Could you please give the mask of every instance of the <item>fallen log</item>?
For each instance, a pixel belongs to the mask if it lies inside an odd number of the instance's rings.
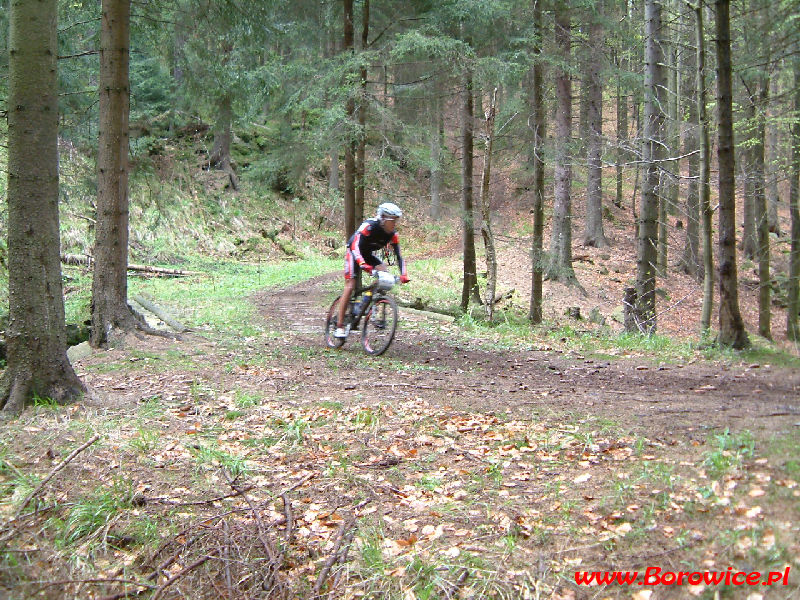
[[[129,263],[126,270],[137,272],[149,273],[161,276],[201,276],[206,274],[201,272],[167,268],[154,266]],[[61,263],[74,266],[92,266],[94,261],[93,257],[89,255],[67,254],[61,254]]]
[[[187,331],[187,327],[178,321],[164,309],[141,295],[134,295],[131,299],[150,312],[157,316],[165,323],[174,330],[179,333],[183,333]]]

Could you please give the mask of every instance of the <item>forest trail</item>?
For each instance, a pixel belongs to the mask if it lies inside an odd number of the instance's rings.
[[[468,338],[459,326],[401,308],[397,338],[383,357],[366,356],[355,337],[339,350],[324,346],[323,317],[339,282],[338,272],[283,288],[262,290],[251,297],[263,327],[190,333],[178,340],[131,336],[125,343],[76,361],[77,370],[95,393],[70,407],[34,406],[7,428],[3,460],[42,476],[93,432],[102,438],[48,483],[44,510],[15,531],[14,548],[37,548],[37,561],[13,572],[0,570],[0,596],[14,588],[17,598],[63,599],[63,590],[53,586],[41,593],[45,581],[73,581],[70,597],[88,597],[87,584],[102,597],[121,593],[118,579],[75,579],[60,538],[71,532],[72,506],[91,506],[120,492],[126,499],[105,522],[87,524],[87,541],[110,566],[104,572],[127,572],[145,582],[166,557],[180,557],[181,565],[203,565],[182,571],[172,594],[204,600],[221,597],[213,583],[229,579],[233,597],[258,597],[269,547],[281,548],[274,583],[286,589],[286,598],[307,598],[346,532],[354,542],[348,558],[329,573],[330,598],[598,598],[631,599],[630,587],[584,588],[576,582],[577,570],[642,570],[646,567],[782,571],[799,557],[797,448],[800,372],[761,365],[732,366],[719,362],[660,363],[651,356],[586,356],[544,348],[510,350],[493,341]],[[685,589],[659,586],[655,598],[686,598]],[[103,540],[143,540],[117,548]],[[788,586],[800,589],[794,566]],[[213,559],[221,547],[230,559]]]
[[[707,429],[726,428],[768,432],[787,425],[787,419],[800,426],[800,371],[755,364],[739,366],[708,362],[669,363],[661,364],[649,357],[623,356],[611,361],[551,350],[506,350],[460,336],[456,327],[401,309],[398,333],[385,357],[367,360],[354,335],[339,352],[362,357],[373,366],[374,380],[356,377],[351,370],[325,369],[315,371],[322,384],[335,395],[338,390],[357,390],[361,393],[380,397],[385,390],[405,389],[435,404],[455,405],[461,410],[503,412],[518,418],[528,418],[533,414],[586,414],[616,421],[633,431],[646,432],[649,437],[666,443],[703,437]],[[326,300],[332,295],[323,288],[335,275],[326,275],[285,289],[262,292],[255,300],[263,317],[282,324],[282,330],[310,348],[321,347]]]

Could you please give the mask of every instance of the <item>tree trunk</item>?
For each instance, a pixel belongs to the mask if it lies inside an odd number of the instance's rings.
[[[7,168],[8,228],[9,321],[6,334],[7,366],[0,384],[0,405],[4,412],[17,413],[34,397],[49,398],[60,403],[71,401],[87,390],[76,375],[66,355],[66,335],[59,249],[58,166],[57,1],[49,0],[37,2],[10,2],[9,31],[8,164]]]
[[[765,111],[767,106],[769,83],[760,77],[753,84],[750,101],[755,131],[748,150],[751,172],[747,175],[752,178],[752,204],[756,230],[759,289],[759,335],[771,340],[770,313],[771,292],[770,275],[769,227],[765,192],[766,188],[765,171]]]
[[[360,91],[358,107],[358,136],[356,158],[355,208],[355,222],[360,223],[364,218],[366,181],[365,177],[366,171],[365,159],[366,151],[366,130],[367,96],[367,70],[366,65],[363,61],[360,70]],[[363,0],[361,49],[366,51],[368,44],[369,22],[369,13],[370,5],[369,0]]]
[[[662,277],[666,277],[668,266],[669,239],[668,214],[675,214],[678,203],[679,188],[680,162],[678,158],[674,158],[665,163],[666,168],[661,169],[659,220],[658,272]],[[666,143],[665,156],[677,157],[680,144],[680,121],[678,117],[680,107],[679,100],[681,96],[681,67],[677,40],[670,40],[666,46],[668,51],[669,63],[666,70],[668,87],[666,93],[667,101],[668,117],[665,128],[665,139]],[[673,11],[679,10],[676,0],[668,1],[668,7]]]
[[[617,144],[616,153],[616,191],[614,203],[617,208],[622,208],[623,204],[623,164],[627,157],[627,153],[624,147],[627,143],[628,129],[628,97],[624,93],[621,81],[621,76],[618,72],[617,79],[616,118],[616,140]],[[621,72],[623,66],[623,59],[620,58],[618,67]]]
[[[664,95],[665,86],[661,17],[662,8],[660,0],[647,0],[645,4],[645,19],[646,25],[644,130],[643,134],[642,159],[644,168],[639,223],[636,288],[637,314],[641,331],[652,333],[656,331],[656,288],[659,199],[661,195],[660,161],[663,156],[664,124],[664,114],[662,108],[666,105]]]
[[[800,119],[795,119],[791,131],[791,143],[792,147],[790,177],[789,201],[791,224],[791,245],[788,283],[787,330],[787,337],[792,340],[800,340],[800,327],[798,327],[798,314],[800,310]],[[795,57],[793,66],[794,76],[794,111],[800,115],[800,58]]]
[[[329,191],[339,193],[339,147],[334,147],[330,153],[330,169],[328,181],[328,187]]]
[[[463,256],[463,282],[461,302],[461,309],[465,312],[469,309],[470,296],[475,293],[477,287],[476,258],[474,238],[473,187],[473,154],[474,138],[473,89],[472,74],[468,71],[465,76],[464,87],[462,95],[462,146],[463,150],[462,165],[462,212],[463,234],[462,240]]]
[[[758,247],[756,220],[755,193],[756,184],[755,180],[752,149],[748,147],[742,150],[741,155],[743,164],[744,190],[743,213],[743,232],[741,245],[743,257],[753,260],[757,259]],[[752,124],[756,117],[754,104],[750,102],[745,107],[746,120]]]
[[[546,133],[546,114],[543,98],[543,75],[544,67],[542,56],[543,29],[542,24],[542,3],[538,0],[532,0],[534,26],[536,41],[533,49],[535,56],[532,75],[532,93],[531,102],[533,110],[533,135],[532,152],[533,174],[533,228],[531,258],[532,264],[531,293],[529,319],[534,325],[542,322],[542,289],[544,264],[543,258],[544,196],[544,163],[543,156]]]
[[[700,142],[700,159],[698,188],[702,227],[704,289],[701,316],[701,325],[703,332],[710,328],[713,303],[714,279],[712,216],[713,212],[710,201],[710,136],[706,104],[705,47],[703,9],[702,1],[698,3],[694,8],[696,25],[697,63],[696,81],[697,95],[697,114]]]
[[[735,175],[732,94],[732,71],[730,45],[730,0],[715,0],[715,13],[717,72],[718,139],[719,196],[719,282],[720,298],[719,321],[720,332],[718,340],[721,345],[741,349],[749,346],[749,339],[745,330],[739,307],[738,294],[738,281],[736,256],[735,191]]]
[[[492,152],[497,98],[497,88],[494,89],[489,109],[486,114],[486,145],[483,163],[483,171],[481,183],[481,197],[482,225],[481,230],[485,248],[487,269],[487,282],[484,297],[484,304],[488,321],[492,323],[494,310],[497,273],[497,262],[494,238],[491,226],[490,189]]]
[[[358,224],[356,220],[356,196],[355,187],[356,171],[355,158],[357,151],[357,141],[350,132],[354,122],[356,109],[354,95],[350,93],[346,102],[346,123],[347,139],[345,145],[344,188],[345,240],[354,233]],[[353,0],[343,0],[343,52],[352,54],[354,50],[353,5]]]
[[[239,186],[238,178],[231,163],[232,122],[233,118],[232,97],[230,93],[226,93],[218,100],[218,114],[214,132],[214,141],[209,159],[211,165],[221,170],[229,176],[230,183],[232,190],[237,190]]]
[[[686,61],[688,93],[690,97],[687,104],[688,118],[684,135],[684,142],[683,151],[688,157],[688,181],[685,208],[686,227],[683,251],[680,262],[680,266],[683,271],[696,279],[702,272],[699,247],[700,239],[700,217],[699,184],[700,167],[699,142],[701,134],[701,125],[698,118],[697,59],[696,54],[688,53]]]
[[[106,347],[114,330],[131,331],[141,324],[128,305],[127,283],[129,216],[128,178],[130,89],[129,82],[130,0],[103,0],[100,55],[99,100],[98,181],[96,237],[94,252],[91,315],[91,344],[95,347]]]
[[[602,150],[603,146],[602,127],[602,113],[603,95],[601,53],[599,44],[603,37],[603,26],[595,20],[589,28],[589,50],[590,56],[587,62],[589,66],[588,80],[583,81],[587,88],[585,92],[586,100],[587,138],[587,169],[586,214],[584,245],[592,247],[604,247],[609,245],[604,232],[602,213]]]
[[[780,165],[781,160],[779,144],[778,125],[775,118],[776,108],[772,99],[776,97],[780,92],[778,85],[778,77],[771,77],[770,82],[770,89],[771,109],[768,114],[767,123],[766,146],[765,150],[766,188],[769,231],[780,236],[781,232],[778,214],[778,209],[780,201],[778,186],[778,181],[780,174]]]
[[[431,195],[430,214],[431,218],[435,220],[439,219],[441,211],[442,164],[441,153],[443,145],[444,125],[442,103],[439,97],[439,86],[434,85],[434,97],[431,102],[429,130],[430,158],[430,191]]]
[[[562,63],[557,67],[556,86],[557,102],[555,124],[555,142],[554,203],[549,265],[547,271],[547,277],[552,280],[567,283],[574,283],[576,279],[572,264],[571,184],[572,180],[571,132],[572,110],[572,96],[571,77],[567,66],[570,61],[571,28],[569,6],[560,1],[556,7],[555,24],[555,35],[556,43]]]

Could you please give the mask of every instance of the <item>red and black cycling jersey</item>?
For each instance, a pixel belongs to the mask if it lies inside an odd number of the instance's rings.
[[[382,227],[378,219],[369,219],[364,221],[355,233],[348,239],[347,246],[348,251],[352,254],[359,267],[366,263],[375,266],[382,262],[372,254],[390,244],[397,258],[401,274],[406,276],[405,264],[400,251],[399,240],[397,233],[388,233]]]

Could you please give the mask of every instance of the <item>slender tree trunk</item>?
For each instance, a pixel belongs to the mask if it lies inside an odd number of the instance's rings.
[[[778,213],[778,208],[780,201],[778,186],[780,155],[778,129],[775,117],[776,109],[774,98],[780,93],[777,77],[771,77],[770,82],[770,106],[766,126],[767,127],[765,157],[767,206],[768,210],[768,223],[769,231],[781,235]]]
[[[461,302],[461,309],[465,312],[469,309],[470,296],[474,294],[477,287],[476,259],[474,235],[473,190],[473,173],[474,115],[472,74],[468,71],[465,76],[464,87],[462,95],[462,147],[463,151],[462,164],[462,200],[463,246],[463,284]]]
[[[366,182],[365,178],[366,172],[365,162],[366,152],[366,115],[368,106],[367,97],[367,70],[366,65],[363,61],[360,70],[360,94],[358,106],[358,113],[359,135],[357,144],[356,163],[355,206],[355,222],[360,223],[364,218]],[[361,48],[366,51],[368,45],[369,17],[370,4],[369,0],[363,0]]]
[[[69,402],[86,391],[67,358],[65,320],[61,274],[58,199],[58,149],[57,2],[53,0],[36,2],[11,2],[9,7],[8,146],[7,186],[8,216],[8,267],[9,321],[6,333],[7,351],[7,366],[0,382],[0,406],[4,412],[17,413],[35,396],[52,399],[60,403]]]
[[[569,5],[560,1],[556,7],[555,24],[556,45],[563,63],[558,68],[556,79],[556,88],[557,102],[555,124],[555,147],[554,198],[553,221],[550,251],[551,256],[547,271],[547,277],[552,280],[568,283],[575,283],[576,279],[572,264],[572,228],[571,205],[572,159],[570,143],[572,139],[572,95],[571,76],[566,66],[570,62],[571,27]]]
[[[228,175],[232,189],[237,190],[239,186],[238,178],[234,170],[231,162],[232,124],[233,119],[232,96],[228,93],[224,93],[218,101],[218,111],[217,120],[214,130],[214,141],[209,159],[211,165],[221,170]]]
[[[771,297],[769,231],[766,199],[765,162],[765,112],[768,100],[768,82],[759,77],[759,81],[755,83],[751,103],[753,111],[755,131],[749,150],[751,171],[753,196],[752,201],[756,227],[759,288],[759,335],[771,340],[770,311]]]
[[[130,101],[129,74],[130,0],[103,0],[100,54],[98,172],[97,215],[91,314],[91,344],[95,347],[106,347],[114,330],[129,331],[141,325],[140,320],[135,317],[127,302],[127,286],[129,211],[128,180],[129,136],[128,124]]]
[[[340,148],[338,144],[330,148],[330,168],[328,182],[328,191],[338,194],[340,188],[339,171]],[[337,45],[336,28],[330,20],[326,19],[326,33],[327,41],[325,45],[325,58],[333,57],[338,51]]]
[[[355,119],[356,106],[354,95],[350,93],[346,102],[346,128],[348,132],[345,147],[344,188],[345,240],[353,233],[358,225],[356,221],[356,193],[355,189],[356,169],[355,159],[357,151],[357,141],[351,132]],[[343,51],[352,55],[354,50],[353,4],[353,0],[343,0]]]
[[[800,328],[798,324],[798,313],[800,313],[800,119],[795,119],[791,131],[791,139],[792,151],[791,156],[790,179],[789,201],[791,224],[791,245],[788,283],[787,330],[787,337],[792,340],[800,340]],[[793,66],[794,82],[794,111],[800,115],[800,58],[795,57]]]
[[[331,149],[330,156],[330,171],[328,181],[328,189],[332,192],[338,193],[340,185],[339,180],[339,148],[338,147]]]
[[[590,51],[588,80],[583,81],[587,88],[585,94],[587,102],[586,110],[587,126],[587,179],[586,202],[586,218],[584,238],[584,245],[592,247],[606,247],[608,243],[604,232],[602,212],[602,159],[603,137],[602,131],[603,117],[602,113],[603,97],[601,52],[598,44],[603,38],[603,26],[595,20],[589,28]]]
[[[659,200],[661,196],[660,179],[660,160],[663,156],[664,124],[664,91],[665,87],[661,16],[662,8],[660,0],[645,0],[646,43],[644,139],[642,149],[644,169],[639,225],[636,288],[637,288],[636,313],[640,328],[643,332],[652,333],[656,331],[656,288]]]
[[[710,329],[713,304],[714,284],[713,239],[712,222],[713,212],[710,201],[710,139],[706,100],[705,51],[703,8],[702,2],[693,7],[695,13],[697,54],[696,86],[697,90],[697,113],[700,143],[700,161],[698,187],[702,226],[704,290],[701,317],[701,326],[703,331]]]
[[[754,261],[757,257],[758,251],[757,229],[756,222],[755,191],[756,185],[754,173],[753,154],[751,148],[745,148],[741,153],[743,164],[744,190],[743,213],[743,232],[741,246],[743,256]],[[752,123],[755,119],[755,106],[750,102],[745,108],[748,122]]]
[[[719,282],[720,298],[719,321],[719,341],[721,345],[741,349],[749,346],[749,339],[745,330],[739,307],[738,294],[738,281],[736,256],[735,191],[735,175],[732,94],[732,74],[730,44],[730,0],[715,0],[715,15],[717,66],[718,144],[719,190]]]
[[[484,299],[487,321],[493,321],[494,307],[497,273],[497,262],[494,238],[491,225],[490,190],[492,153],[494,134],[494,126],[497,98],[497,88],[494,89],[489,109],[486,114],[486,145],[483,163],[483,170],[481,182],[481,200],[482,222],[481,230],[485,248],[487,269],[487,282]]]
[[[533,228],[531,258],[532,263],[531,296],[529,314],[530,321],[535,324],[542,322],[543,253],[544,199],[544,165],[543,156],[546,133],[546,113],[543,100],[543,79],[542,42],[543,38],[542,15],[542,1],[533,0],[533,16],[536,39],[534,50],[535,57],[532,75],[533,136],[532,151],[533,173]]]
[[[623,164],[628,156],[623,146],[627,144],[628,128],[628,97],[624,93],[621,81],[621,75],[618,71],[617,78],[616,119],[616,136],[617,140],[616,157],[616,191],[614,204],[618,208],[622,208],[623,204]],[[623,61],[620,57],[618,67],[621,72],[623,66]]]
[[[429,137],[431,167],[430,174],[430,188],[431,196],[430,215],[432,219],[436,220],[440,217],[441,207],[442,165],[441,152],[443,144],[444,125],[442,103],[439,97],[440,90],[438,85],[434,85],[434,97],[431,102],[430,109]]]
[[[690,100],[687,104],[688,112],[688,120],[685,130],[683,152],[688,155],[688,181],[685,208],[686,224],[684,248],[680,262],[681,268],[684,272],[695,278],[699,276],[702,271],[702,265],[700,261],[700,218],[699,181],[700,169],[699,140],[701,135],[698,114],[697,64],[696,54],[688,53],[687,58],[687,74]]]
[[[659,217],[659,236],[658,269],[661,276],[666,276],[668,267],[669,237],[668,215],[675,213],[678,205],[679,191],[679,179],[681,166],[679,158],[674,158],[666,163],[666,169],[661,169],[661,183],[659,187],[663,190],[660,200]],[[671,39],[667,45],[669,60],[667,71],[668,88],[666,92],[668,113],[668,120],[665,128],[667,147],[665,152],[668,156],[677,157],[680,146],[680,121],[678,117],[680,108],[681,88],[681,77],[682,67],[677,42]],[[679,9],[677,0],[673,0],[667,3],[674,12]]]

